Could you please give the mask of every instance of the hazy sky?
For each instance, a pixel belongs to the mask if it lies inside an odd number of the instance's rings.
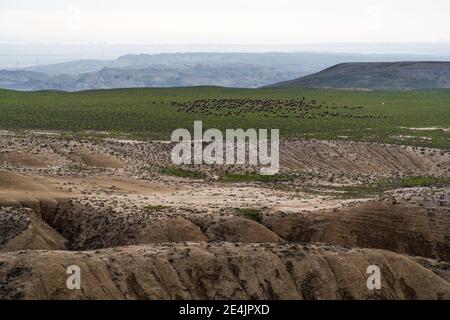
[[[59,0],[0,0],[0,43],[27,43],[31,42],[50,43],[78,43],[97,42],[120,43],[228,43],[254,44],[348,42],[399,42],[450,41],[450,0],[308,0],[152,0],[81,0],[77,1]]]

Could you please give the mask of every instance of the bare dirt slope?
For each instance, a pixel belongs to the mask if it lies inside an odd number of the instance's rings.
[[[65,248],[66,239],[63,237],[40,218],[31,209],[19,208],[21,209],[11,208],[0,208],[0,251],[5,252],[28,249],[33,250],[64,250]]]
[[[266,245],[190,244],[128,247],[93,252],[31,251],[23,253],[0,254],[0,294],[3,298],[48,299],[74,298],[79,299],[369,299],[450,299],[450,283],[410,259],[400,255],[378,250],[347,250],[342,248],[292,245]],[[383,290],[371,292],[366,289],[366,266],[377,262],[385,273]],[[73,264],[79,265],[83,272],[83,290],[70,291],[65,288],[66,276],[65,267]]]
[[[338,142],[332,141],[313,141],[291,140],[282,144],[280,158],[282,166],[289,169],[296,169],[311,170],[316,169],[325,170],[329,172],[355,172],[373,174],[393,174],[407,172],[450,175],[450,158],[447,152],[435,149],[425,149],[403,146],[395,146],[370,143],[350,142],[342,141]]]
[[[428,201],[422,196],[408,196],[407,200],[392,198],[381,201],[372,201],[348,206],[333,210],[323,210],[312,213],[294,214],[272,214],[265,219],[264,225],[288,241],[301,242],[320,242],[351,247],[378,248],[416,256],[428,257],[450,262],[450,210],[448,206],[450,191],[446,190],[428,196]]]

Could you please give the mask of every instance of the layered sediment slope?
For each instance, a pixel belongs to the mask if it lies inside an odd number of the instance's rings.
[[[387,198],[383,201],[371,201],[332,210],[322,210],[311,213],[289,214],[272,214],[264,219],[264,224],[274,232],[286,240],[296,242],[320,242],[351,247],[378,248],[415,256],[428,257],[450,262],[450,212],[448,201],[450,194],[449,190],[443,190],[434,194],[408,195],[406,199]]]
[[[450,299],[450,284],[432,272],[407,257],[381,250],[349,250],[337,247],[288,245],[251,244],[243,245],[221,244],[199,244],[189,243],[176,245],[172,244],[128,247],[91,252],[35,251],[9,253],[0,255],[0,294],[3,298],[52,299],[68,298],[73,299]],[[377,263],[383,271],[383,289],[379,291],[368,291],[366,285],[366,266]],[[66,267],[76,264],[82,271],[82,290],[67,290],[66,285]]]

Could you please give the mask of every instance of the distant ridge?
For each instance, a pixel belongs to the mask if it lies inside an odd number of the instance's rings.
[[[19,90],[52,90],[75,91],[98,89],[141,87],[178,87],[207,85],[243,88],[256,88],[275,84],[282,86],[291,84],[290,79],[313,74],[331,66],[336,66],[313,76],[303,78],[299,86],[310,87],[386,89],[404,89],[448,87],[448,73],[442,73],[449,68],[440,65],[446,58],[442,57],[407,55],[373,55],[310,53],[275,53],[182,53],[125,55],[114,60],[81,60],[56,64],[32,67],[16,70],[0,70],[0,88]],[[417,64],[427,64],[418,71],[410,68]],[[388,62],[400,61],[413,61],[393,64]],[[355,74],[364,74],[363,79],[359,79]],[[415,61],[439,61],[420,63]],[[396,83],[397,79],[403,79],[401,83]],[[309,79],[304,84],[303,79]],[[335,65],[343,62],[347,64]],[[384,87],[375,87],[380,84]]]
[[[362,63],[344,63],[335,65],[320,72],[292,80],[274,84],[265,87],[278,88],[325,88],[344,89],[367,90],[406,90],[425,89],[450,88],[450,62],[430,61],[418,61],[414,62],[402,62],[380,63],[376,62]]]

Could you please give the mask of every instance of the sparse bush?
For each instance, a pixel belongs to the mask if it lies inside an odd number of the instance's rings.
[[[144,207],[144,209],[147,211],[156,212],[161,211],[167,208],[168,208],[168,207],[161,205],[149,205]]]
[[[196,171],[183,169],[182,168],[174,167],[169,167],[165,168],[161,168],[160,172],[167,175],[175,176],[185,178],[200,179],[204,179],[207,177],[204,173]]]
[[[402,187],[427,187],[434,186],[449,185],[450,183],[450,178],[443,178],[427,176],[413,176],[402,179],[400,183]]]
[[[234,173],[227,173],[220,174],[220,180],[226,182],[275,182],[288,181],[293,179],[293,177],[288,175],[279,174],[271,175],[262,175],[255,173],[238,174]]]
[[[235,210],[236,214],[250,220],[252,220],[259,223],[262,223],[263,217],[262,209],[252,208],[236,208]]]

